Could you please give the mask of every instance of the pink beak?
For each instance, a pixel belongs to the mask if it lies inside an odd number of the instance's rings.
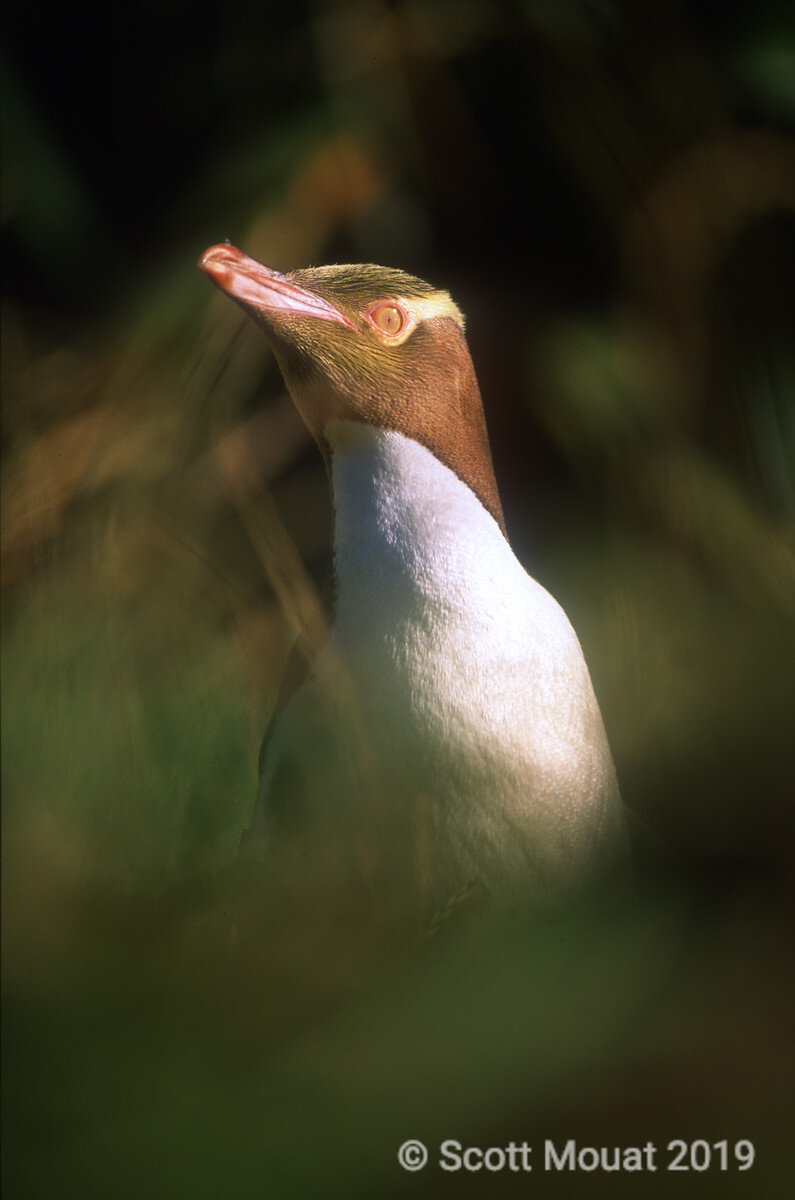
[[[290,277],[263,265],[244,254],[231,244],[219,244],[206,250],[199,261],[199,266],[218,288],[255,316],[281,313],[318,318],[337,322],[355,330],[356,326],[332,305],[317,295],[295,284]]]

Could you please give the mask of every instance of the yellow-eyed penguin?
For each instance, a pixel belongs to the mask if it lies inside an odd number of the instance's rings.
[[[464,318],[448,294],[397,269],[368,265],[337,265],[278,273],[227,244],[210,247],[200,259],[200,268],[265,330],[298,411],[325,455],[332,495],[334,603],[330,635],[309,677],[276,713],[263,746],[259,794],[244,850],[302,878],[332,889],[358,875],[376,900],[386,896],[432,922],[471,893],[504,900],[525,895],[556,896],[605,873],[623,854],[623,816],[614,769],[593,687],[577,637],[559,604],[521,567],[507,540],[477,381],[464,334]]]

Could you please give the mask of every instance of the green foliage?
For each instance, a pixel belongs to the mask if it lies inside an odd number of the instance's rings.
[[[27,51],[22,9],[11,20],[6,116],[9,282],[4,320],[3,745],[6,1180],[12,1196],[69,1198],[513,1195],[551,1180],[400,1172],[396,1148],[409,1137],[489,1145],[551,1137],[609,1146],[698,1137],[756,1140],[754,1171],[677,1177],[676,1196],[778,1195],[791,1175],[791,964],[793,627],[791,261],[794,202],[785,121],[791,109],[784,6],[643,7],[629,3],[371,4],[220,6],[216,27],[203,27],[195,5],[129,5],[127,37],[146,36],[146,53],[117,55],[97,9],[31,8]],[[328,522],[323,467],[286,401],[267,344],[194,270],[201,249],[226,237],[276,268],[361,260],[390,263],[447,286],[466,311],[512,537],[529,569],[565,604],[583,643],[638,836],[638,895],[627,904],[603,901],[467,932],[450,911],[424,942],[384,941],[332,911],[302,925],[232,853],[254,798],[257,748],[295,632],[315,616]],[[554,1180],[557,1195],[644,1195],[669,1180],[570,1176]]]

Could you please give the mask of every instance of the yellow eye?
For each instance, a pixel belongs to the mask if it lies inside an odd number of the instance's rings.
[[[382,332],[390,336],[396,336],[404,330],[408,322],[408,318],[404,310],[395,303],[385,303],[372,310],[370,318],[374,325]]]

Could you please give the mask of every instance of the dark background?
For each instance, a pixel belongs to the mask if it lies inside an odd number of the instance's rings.
[[[790,1167],[791,997],[793,614],[793,301],[795,270],[795,58],[791,6],[781,3],[480,2],[260,4],[139,1],[121,6],[9,5],[4,36],[3,681],[6,961],[6,1171],[17,1195],[122,1196],[498,1194],[614,1194],[622,1186],[681,1195],[774,1195]],[[257,749],[288,650],[328,566],[328,505],[321,462],[288,402],[266,343],[194,268],[202,249],[225,238],[276,268],[349,260],[396,264],[449,289],[466,313],[512,542],[523,563],[566,607],[586,651],[637,836],[639,896],[629,912],[537,918],[493,941],[439,946],[370,972],[343,931],[338,944],[285,946],[276,931],[253,957],[231,948],[228,867],[254,793]],[[548,1136],[599,1145],[752,1137],[759,1157],[752,1171],[650,1177],[402,1175],[394,1152],[407,1137],[498,1145]]]

